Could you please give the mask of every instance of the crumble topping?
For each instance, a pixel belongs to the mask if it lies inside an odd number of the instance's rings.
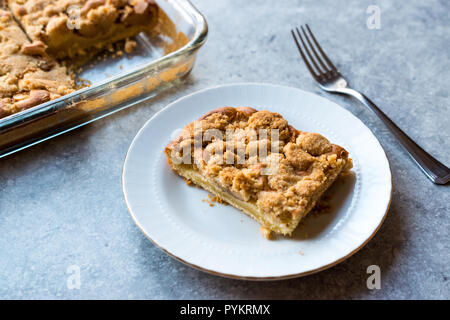
[[[75,85],[73,74],[65,67],[59,65],[45,53],[45,45],[40,42],[36,42],[30,43],[25,34],[16,23],[10,13],[0,9],[0,118],[29,108],[39,104],[59,97],[74,91]]]
[[[93,46],[105,46],[100,42],[108,38],[115,37],[114,33],[123,32],[127,28],[139,25],[141,29],[133,31],[133,35],[138,31],[142,31],[142,26],[151,24],[155,20],[156,6],[154,2],[150,0],[56,0],[8,0],[9,6],[16,17],[21,21],[30,37],[34,40],[41,40],[49,46],[49,50],[60,57],[67,55],[72,56],[76,54],[85,54],[84,49]],[[68,47],[80,44],[80,41],[85,41],[85,45],[78,46],[78,52],[67,51]],[[62,50],[66,52],[58,52],[54,50]]]
[[[167,146],[166,155],[172,153],[172,157],[168,157],[170,163],[174,158],[174,154],[185,163],[189,163],[204,176],[214,181],[224,190],[245,201],[255,203],[261,212],[278,217],[283,220],[288,220],[307,213],[312,201],[316,200],[313,195],[318,194],[329,179],[335,180],[336,176],[330,176],[329,172],[340,171],[343,167],[347,170],[351,168],[351,162],[348,158],[348,154],[342,147],[332,144],[320,134],[304,132],[294,129],[280,114],[267,111],[260,111],[247,107],[234,108],[224,107],[212,111],[186,126],[179,137]],[[270,168],[272,164],[276,164],[276,170],[270,174],[264,173],[264,169]],[[266,150],[266,154],[261,155],[260,150]],[[259,129],[268,130],[264,135]],[[212,130],[217,134],[211,134],[207,130]],[[277,129],[276,136],[271,129]],[[186,146],[190,152],[185,155]],[[196,147],[200,140],[202,145]],[[278,150],[270,147],[277,146]]]

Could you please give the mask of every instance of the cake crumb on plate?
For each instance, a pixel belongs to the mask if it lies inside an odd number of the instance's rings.
[[[260,229],[261,234],[268,240],[271,240],[272,238],[272,231],[268,228],[264,226],[261,226]]]

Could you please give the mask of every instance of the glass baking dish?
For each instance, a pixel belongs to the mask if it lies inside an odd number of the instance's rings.
[[[187,0],[155,0],[161,10],[157,31],[152,34],[140,34],[134,39],[138,44],[136,48],[130,55],[110,53],[94,60],[85,65],[77,75],[80,79],[87,80],[91,85],[70,94],[7,117],[0,119],[0,158],[84,125],[155,96],[162,91],[176,84],[192,70],[197,50],[202,46],[206,39],[208,29],[206,21],[200,12]]]

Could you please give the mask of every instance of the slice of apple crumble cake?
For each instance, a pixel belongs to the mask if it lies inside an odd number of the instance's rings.
[[[301,220],[314,206],[322,194],[336,179],[341,173],[346,172],[353,166],[347,151],[340,146],[332,144],[320,134],[299,131],[291,126],[280,114],[267,111],[260,111],[247,107],[224,107],[209,112],[196,121],[188,124],[177,138],[167,145],[164,151],[170,166],[177,174],[196,184],[249,215],[265,227],[277,233],[290,236]]]

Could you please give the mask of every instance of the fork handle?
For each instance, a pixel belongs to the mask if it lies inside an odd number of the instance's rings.
[[[447,184],[450,180],[450,169],[444,165],[424,150],[407,135],[383,112],[367,97],[363,94],[351,88],[341,88],[342,92],[350,95],[354,97],[375,113],[388,128],[396,137],[400,143],[426,175],[436,184]]]

